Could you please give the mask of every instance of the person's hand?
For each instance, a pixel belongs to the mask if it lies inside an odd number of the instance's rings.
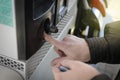
[[[54,80],[90,80],[94,77],[100,74],[96,69],[89,65],[79,61],[68,60],[64,60],[62,61],[57,64],[55,62],[55,65],[53,60],[52,64],[52,68],[54,76]],[[69,69],[70,70],[68,70],[65,72],[61,72],[60,70],[60,66],[63,66]]]
[[[71,59],[84,61],[82,62],[88,62],[90,59],[90,54],[88,45],[84,39],[83,38],[79,38],[72,35],[70,35],[66,36],[63,40],[59,41],[61,40],[57,40],[51,37],[50,35],[44,34],[45,36],[45,40],[49,42],[55,46],[55,50],[60,56],[61,57],[65,57]]]

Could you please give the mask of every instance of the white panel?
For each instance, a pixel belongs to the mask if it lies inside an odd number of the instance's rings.
[[[7,1],[10,3],[6,3],[5,1],[7,0],[0,0],[2,2],[0,3],[4,5],[4,6],[3,6],[1,5],[4,9],[4,7],[5,6],[8,5],[8,9],[7,7],[3,10],[5,11],[1,10],[0,14],[2,18],[0,22],[0,54],[13,58],[18,59],[17,49],[17,45],[16,32],[15,21],[15,17],[14,13],[15,15],[14,6],[14,0]],[[11,14],[6,14],[9,13]],[[7,23],[10,22],[9,24]],[[2,21],[3,20],[5,21]],[[7,21],[9,22],[6,22]]]

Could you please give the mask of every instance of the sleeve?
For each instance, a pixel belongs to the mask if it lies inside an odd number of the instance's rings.
[[[102,38],[96,38],[98,37],[94,38],[90,38],[86,39],[86,41],[88,44],[90,51],[91,56],[91,60],[90,62],[92,63],[103,62],[115,64],[120,63],[120,58],[119,60],[120,56],[120,21],[118,21],[116,22],[110,23],[106,25],[105,30],[105,36]]]
[[[108,76],[104,74],[101,74],[96,76],[91,80],[111,80]]]

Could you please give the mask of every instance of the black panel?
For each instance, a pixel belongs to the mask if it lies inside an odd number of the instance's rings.
[[[44,22],[46,19],[50,19],[51,23],[54,23],[52,22],[54,17],[51,16],[55,15],[55,11],[53,11],[55,7],[55,2],[51,0],[26,0],[25,7],[25,13],[26,17],[25,15],[26,30],[26,45],[27,43],[26,48],[27,52],[26,57],[26,59],[30,58],[38,49],[39,51],[39,49],[42,45],[44,43],[43,38],[44,26],[45,28],[44,23]]]
[[[55,34],[58,31],[56,26],[58,23],[64,16],[67,12],[67,0],[15,0],[16,15],[17,31],[18,47],[19,59],[23,60],[27,60],[28,59],[34,54],[38,51],[43,44],[44,43],[43,36],[43,32],[46,31],[48,33],[54,32]]]

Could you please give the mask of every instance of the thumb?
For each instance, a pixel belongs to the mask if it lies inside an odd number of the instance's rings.
[[[51,36],[45,33],[44,34],[44,39],[55,46],[61,50],[63,50],[64,52],[65,48],[65,43],[62,41],[57,40]]]

